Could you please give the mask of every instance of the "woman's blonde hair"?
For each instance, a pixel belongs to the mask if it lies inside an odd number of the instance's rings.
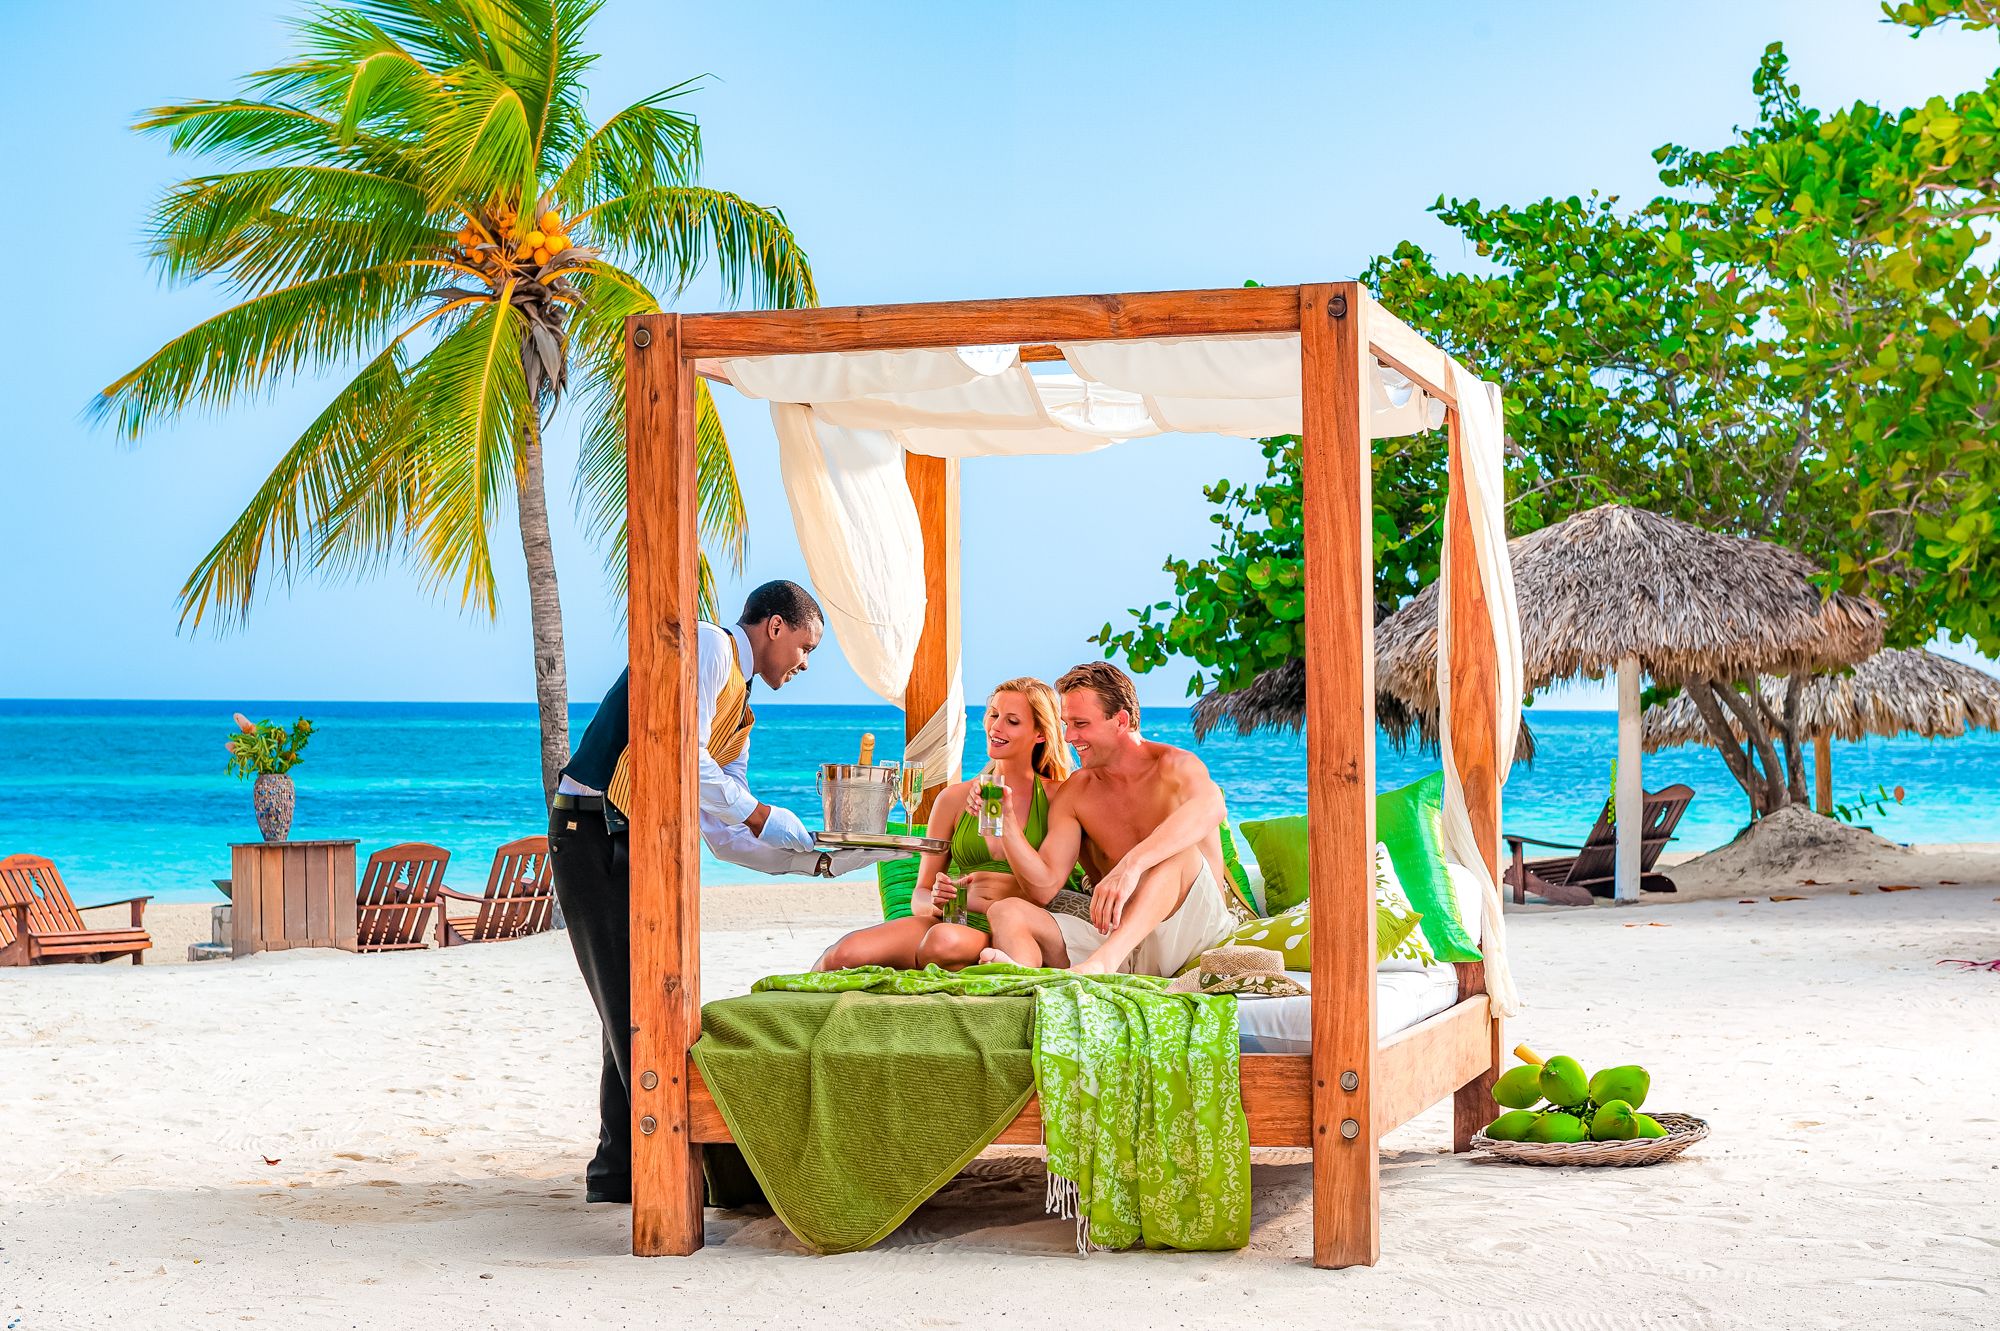
[[[1014,692],[1026,699],[1034,723],[1044,736],[1034,749],[1031,762],[1034,772],[1043,779],[1058,781],[1065,780],[1072,770],[1068,748],[1063,739],[1063,728],[1058,697],[1050,685],[1036,677],[1019,677],[999,683],[988,693],[988,703],[1000,692]]]

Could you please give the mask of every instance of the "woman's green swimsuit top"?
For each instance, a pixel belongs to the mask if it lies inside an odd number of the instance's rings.
[[[979,833],[976,817],[968,810],[961,813],[953,827],[947,871],[954,879],[975,872],[1012,873],[1006,860],[992,856],[987,839]],[[1030,846],[1038,848],[1046,835],[1048,815],[1048,799],[1043,781],[1036,779],[1023,832]]]

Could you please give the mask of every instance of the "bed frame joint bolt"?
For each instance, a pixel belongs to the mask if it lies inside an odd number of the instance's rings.
[[[658,1084],[657,1072],[649,1070],[642,1073],[640,1080],[641,1087],[646,1090],[654,1090]]]
[[[651,1115],[644,1115],[640,1121],[640,1130],[643,1135],[651,1135],[656,1131],[657,1125],[655,1117]]]
[[[1352,1070],[1342,1072],[1340,1079],[1341,1089],[1347,1092],[1353,1092],[1358,1088],[1359,1082],[1358,1073]]]
[[[1345,294],[1335,294],[1331,296],[1329,308],[1331,317],[1336,319],[1345,318],[1348,312],[1348,302]]]
[[[1344,1139],[1352,1140],[1358,1136],[1359,1126],[1358,1121],[1350,1117],[1341,1121],[1341,1133]]]
[[[652,334],[650,329],[642,325],[634,331],[633,340],[635,346],[642,349],[648,347],[652,340]]]

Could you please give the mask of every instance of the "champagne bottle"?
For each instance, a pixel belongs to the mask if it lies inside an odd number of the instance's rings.
[[[875,744],[875,735],[871,732],[865,732],[861,739],[858,763],[860,767],[867,768],[873,764]]]

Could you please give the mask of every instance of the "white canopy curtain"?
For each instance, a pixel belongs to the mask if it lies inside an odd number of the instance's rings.
[[[1295,333],[1159,338],[1057,344],[1069,371],[1035,373],[1013,346],[820,353],[732,358],[706,365],[747,395],[771,401],[783,475],[805,562],[849,662],[872,691],[900,707],[925,615],[921,529],[904,477],[903,452],[949,457],[1078,453],[1165,433],[1212,433],[1252,439],[1301,431],[1301,337]],[[1493,615],[1499,666],[1502,780],[1510,763],[1519,714],[1521,655],[1505,541],[1499,393],[1455,366],[1475,550]],[[1487,876],[1488,987],[1503,1015],[1513,1015],[1516,1000],[1505,959],[1499,891],[1477,846],[1447,747],[1445,833],[1452,858]],[[1377,362],[1372,382],[1372,437],[1399,436],[1442,425],[1446,407],[1394,368]],[[906,753],[935,785],[950,773],[965,741],[963,678],[956,666],[950,699],[922,728]]]

